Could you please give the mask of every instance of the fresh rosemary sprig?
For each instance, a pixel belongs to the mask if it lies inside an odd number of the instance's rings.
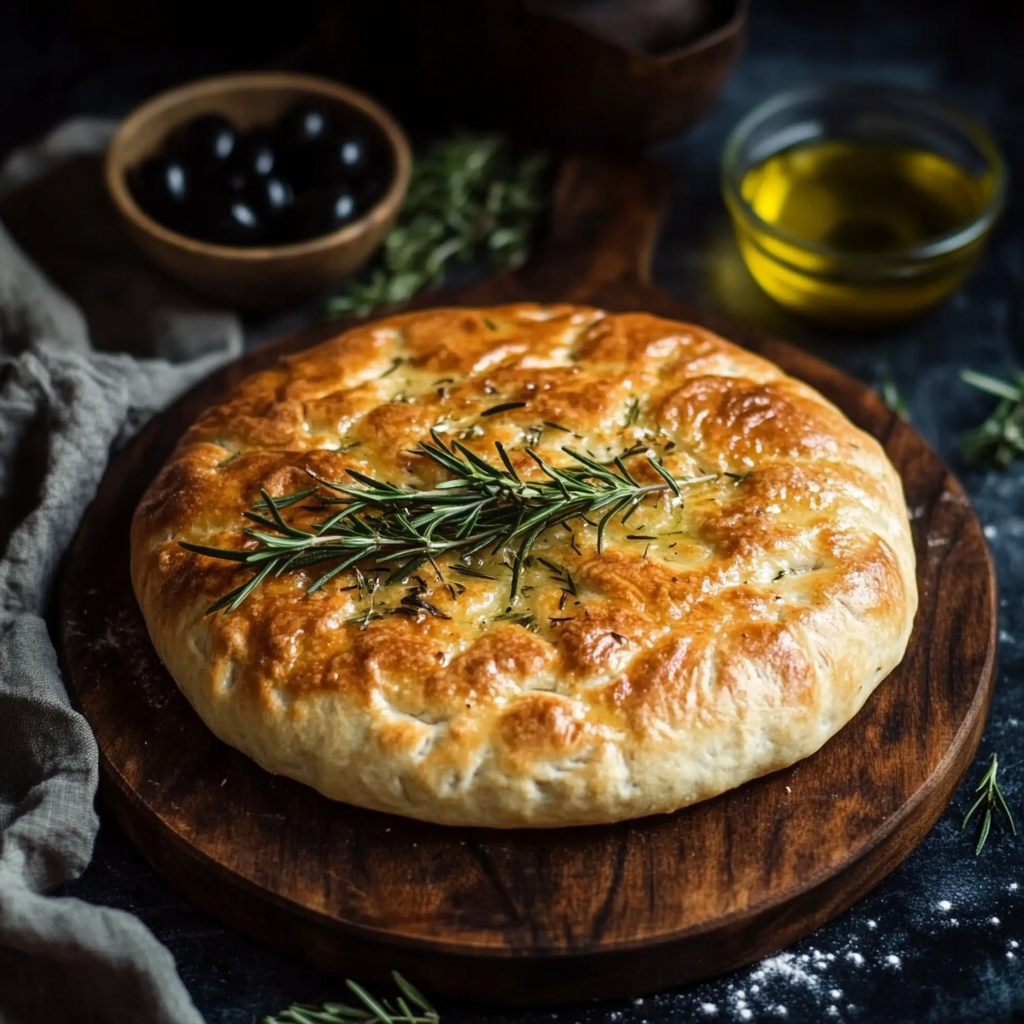
[[[214,603],[207,611],[235,610],[264,579],[329,561],[337,563],[309,586],[312,594],[336,575],[372,556],[378,565],[395,566],[384,584],[406,579],[428,562],[437,570],[436,558],[453,552],[465,557],[487,548],[496,550],[516,545],[511,565],[510,601],[516,600],[523,565],[533,543],[549,528],[601,513],[596,525],[596,543],[600,552],[608,524],[618,515],[624,523],[649,495],[668,492],[680,498],[681,487],[715,479],[714,473],[691,478],[676,478],[649,453],[646,460],[661,482],[641,485],[629,472],[621,455],[605,465],[568,447],[561,448],[577,465],[556,469],[529,448],[525,451],[547,477],[539,480],[522,480],[500,441],[495,446],[504,468],[496,467],[456,440],[449,448],[435,430],[430,441],[421,441],[413,453],[430,459],[450,475],[432,489],[419,490],[383,483],[355,470],[347,470],[356,484],[337,483],[315,477],[319,487],[275,499],[263,490],[263,500],[243,515],[258,526],[244,529],[244,536],[259,543],[256,549],[217,548],[180,541],[184,549],[215,558],[239,562],[254,570],[253,577]],[[281,510],[315,495],[326,515],[305,529],[286,521]]]
[[[959,376],[965,383],[1001,399],[998,406],[981,425],[963,435],[961,444],[966,458],[1001,470],[1024,454],[1024,373],[1015,370],[1010,383],[970,369],[962,369]]]
[[[997,781],[998,762],[997,755],[993,752],[991,765],[974,792],[982,792],[963,819],[962,830],[966,828],[972,816],[984,803],[985,809],[975,855],[979,855],[985,844],[990,832],[994,809],[1000,809],[1006,814],[1013,836],[1017,834],[1013,818]]]
[[[338,1002],[327,1002],[318,1007],[308,1004],[295,1004],[279,1014],[264,1017],[263,1024],[350,1024],[354,1022],[373,1022],[377,1024],[439,1024],[440,1014],[417,989],[397,972],[393,970],[392,977],[401,994],[392,1003],[386,999],[378,1000],[356,982],[346,979],[346,985],[360,1001],[361,1007]]]
[[[365,315],[377,307],[402,302],[428,287],[440,284],[451,266],[485,264],[493,268],[517,266],[525,261],[534,227],[546,201],[545,173],[549,159],[537,151],[515,158],[500,135],[461,133],[434,142],[416,156],[408,193],[396,224],[385,238],[380,259],[368,280],[350,282],[345,292],[328,301],[328,315]]]

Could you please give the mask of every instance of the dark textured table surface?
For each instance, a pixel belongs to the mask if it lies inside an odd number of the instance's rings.
[[[718,157],[727,131],[755,103],[780,88],[824,80],[889,82],[933,92],[967,109],[996,135],[1018,183],[1024,175],[1024,16],[1015,3],[913,3],[908,0],[858,0],[842,5],[808,0],[754,0],[747,50],[717,109],[694,132],[660,148],[675,170],[675,197],[654,264],[658,285],[702,307],[716,308],[801,344],[874,386],[890,372],[908,401],[912,420],[961,477],[985,526],[1000,578],[999,677],[991,718],[975,765],[947,811],[916,851],[883,884],[846,914],[775,957],[717,980],[647,998],[538,1012],[481,1011],[442,1004],[445,1020],[527,1024],[543,1021],[629,1024],[713,1020],[999,1021],[1024,1018],[1024,834],[1014,841],[999,822],[980,857],[958,826],[993,750],[1000,755],[1004,793],[1024,820],[1024,462],[999,473],[967,466],[959,455],[958,435],[985,416],[993,402],[959,382],[956,371],[965,365],[1001,375],[1024,361],[1024,189],[1012,183],[1008,207],[982,264],[954,299],[919,322],[884,335],[837,337],[797,322],[760,293],[740,264],[717,188]],[[185,983],[210,1024],[247,1024],[294,1001],[339,993],[341,982],[262,948],[221,925],[167,889],[108,820],[103,823],[92,867],[65,892],[137,913],[173,952]],[[252,54],[208,48],[167,48],[111,65],[100,60],[64,26],[41,24],[25,2],[6,9],[0,48],[0,147],[6,150],[72,113],[123,113],[146,94],[173,81],[252,60]],[[252,338],[265,338],[275,325],[252,324]]]

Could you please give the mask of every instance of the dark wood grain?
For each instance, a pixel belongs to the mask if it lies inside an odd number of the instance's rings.
[[[734,969],[793,941],[849,907],[905,858],[940,815],[975,752],[987,712],[993,679],[996,623],[994,572],[980,527],[960,486],[923,439],[862,384],[780,341],[692,309],[649,286],[645,272],[665,200],[666,182],[656,168],[578,161],[567,164],[558,183],[548,245],[530,268],[499,276],[449,299],[478,304],[528,298],[592,302],[614,310],[641,309],[708,325],[774,360],[821,391],[882,442],[904,480],[917,552],[920,608],[906,657],[850,723],[812,758],[685,811],[606,827],[508,832],[434,826],[332,803],[305,786],[268,774],[208,733],[153,652],[128,579],[128,526],[135,503],[187,424],[242,376],[338,330],[334,324],[288,336],[212,376],[149,424],[131,446],[114,459],[67,558],[60,597],[64,668],[71,693],[97,733],[107,806],[161,875],[196,902],[254,936],[321,965],[371,980],[396,967],[432,992],[509,1004],[544,1003],[647,992]]]

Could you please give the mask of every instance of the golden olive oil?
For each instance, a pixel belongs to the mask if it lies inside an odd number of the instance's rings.
[[[775,230],[769,231],[752,219],[737,217],[738,239],[746,262],[761,286],[780,302],[808,316],[834,324],[856,326],[908,318],[942,299],[959,284],[981,251],[981,239],[946,252],[915,256],[908,252],[966,227],[983,212],[992,190],[991,175],[977,177],[950,160],[926,150],[898,145],[818,140],[777,153],[747,172],[741,182],[741,194],[757,216]]]

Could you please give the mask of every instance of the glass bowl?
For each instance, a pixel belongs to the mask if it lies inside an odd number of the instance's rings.
[[[1008,179],[1002,157],[989,135],[968,116],[924,94],[891,87],[838,84],[803,88],[778,94],[757,107],[738,124],[727,141],[722,160],[722,187],[743,259],[760,286],[779,303],[808,318],[828,325],[856,328],[877,326],[913,318],[947,297],[961,283],[978,258],[1002,208]]]

